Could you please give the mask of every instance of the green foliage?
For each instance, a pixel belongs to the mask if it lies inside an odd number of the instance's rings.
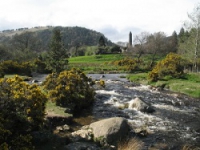
[[[64,46],[61,38],[61,34],[60,30],[56,28],[53,32],[53,33],[50,45],[50,50],[48,51],[47,68],[48,69],[53,71],[54,72],[58,73],[64,70],[66,67],[68,63],[68,59],[67,61],[68,56],[66,50],[65,51]]]
[[[42,93],[40,89],[36,84],[30,85],[28,83],[24,82],[22,78],[16,76],[13,78],[4,78],[0,79],[0,135],[5,135],[0,137],[0,147],[6,150],[6,148],[19,150],[24,149],[33,149],[31,142],[32,137],[30,136],[30,132],[36,130],[40,129],[43,125],[45,112],[45,104],[47,100],[46,96]]]
[[[40,59],[36,59],[33,61],[34,67],[36,72],[41,73],[50,73],[50,70],[47,69],[45,61]]]
[[[181,62],[181,57],[177,54],[173,53],[169,53],[166,57],[166,58],[157,63],[157,64],[149,74],[148,77],[150,80],[151,81],[156,81],[160,79],[164,79],[164,77],[169,76],[171,76],[173,78],[178,78],[182,77],[183,73],[183,67],[180,62]]]
[[[26,75],[30,76],[31,74],[32,69],[33,67],[31,63],[29,62],[22,62],[20,63],[16,61],[8,60],[6,61],[4,61],[0,63],[0,67],[5,74],[17,74]]]
[[[1,66],[0,67],[0,78],[3,78],[5,74]]]
[[[120,47],[116,45],[110,48],[112,49],[110,50],[112,54],[113,53],[121,53],[122,51]]]
[[[48,95],[51,100],[55,102],[58,106],[67,107],[77,112],[78,111],[83,108],[86,107],[90,106],[94,99],[94,90],[91,86],[93,83],[92,79],[88,78],[84,73],[79,70],[75,69],[71,69],[70,71],[64,71],[59,74],[52,74],[48,76],[44,82],[44,85],[45,89],[49,90]]]

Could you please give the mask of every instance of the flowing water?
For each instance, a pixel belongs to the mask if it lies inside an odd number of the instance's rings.
[[[148,86],[140,85],[136,85],[133,83],[129,82],[124,78],[119,78],[119,75],[110,75],[112,74],[102,76],[97,74],[93,75],[88,75],[95,80],[101,79],[105,81],[106,87],[96,90],[96,100],[94,104],[93,111],[93,117],[100,119],[119,116],[120,117],[125,117],[128,121],[132,127],[133,133],[139,129],[146,130],[149,134],[146,136],[141,138],[145,145],[144,149],[148,148],[159,143],[166,144],[169,149],[179,149],[180,145],[184,145],[188,144],[191,145],[200,146],[200,100],[191,98],[184,95],[174,93],[167,91],[159,91],[152,89]],[[129,107],[129,104],[135,97],[139,97],[145,101],[153,106],[156,111],[153,113],[149,114],[141,112]]]
[[[119,76],[126,76],[119,74],[107,74],[103,76],[99,74],[91,74],[87,76],[89,76],[95,80],[101,79],[105,81],[105,88],[97,88],[96,93],[96,99],[93,107],[92,114],[89,118],[89,122],[101,119],[112,117],[123,117],[127,119],[132,129],[133,136],[139,136],[133,133],[140,129],[146,130],[148,134],[140,138],[144,143],[144,150],[149,149],[157,144],[163,145],[167,145],[167,149],[174,150],[179,150],[181,145],[187,145],[187,144],[200,147],[200,99],[195,99],[179,94],[167,91],[158,91],[149,87],[149,86],[135,84],[128,81],[124,78],[120,78]],[[138,111],[130,107],[129,103],[137,97],[139,97],[145,101],[153,106],[156,111],[153,113],[149,114]],[[32,78],[42,82],[47,75],[38,75]],[[86,117],[80,120],[88,120],[88,118]]]

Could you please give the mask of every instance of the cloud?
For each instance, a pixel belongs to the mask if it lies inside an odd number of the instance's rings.
[[[183,21],[187,19],[187,12],[191,12],[193,8],[198,2],[199,0],[138,0],[86,0],[83,1],[79,0],[9,0],[5,0],[0,3],[0,19],[1,23],[0,26],[0,30],[9,29],[13,29],[23,27],[29,27],[50,25],[57,26],[80,26],[95,30],[101,32],[112,41],[119,41],[123,40],[127,41],[127,36],[130,31],[135,35],[140,32],[147,31],[151,33],[162,31],[166,33],[167,35],[171,35],[174,30],[179,31],[182,25],[183,25]]]

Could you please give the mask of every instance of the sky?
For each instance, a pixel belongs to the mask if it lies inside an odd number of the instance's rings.
[[[29,28],[37,26],[45,26],[49,25],[56,26],[78,26],[83,27],[97,31],[103,33],[107,38],[113,42],[119,42],[117,41],[127,42],[129,32],[132,32],[133,36],[140,34],[142,32],[147,32],[151,33],[160,32],[164,32],[168,36],[172,34],[174,30],[179,34],[180,29],[183,25],[184,21],[188,19],[187,14],[191,12],[197,4],[198,4],[199,0],[2,0],[0,3],[0,31],[8,29],[14,29],[27,27]]]

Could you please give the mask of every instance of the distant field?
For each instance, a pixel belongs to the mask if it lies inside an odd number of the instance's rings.
[[[116,66],[110,64],[110,62],[121,59],[124,57],[122,54],[106,54],[104,55],[99,55],[85,56],[73,57],[69,59],[69,68],[78,68],[87,73],[107,73],[113,71],[111,72],[116,72],[117,70]]]
[[[71,64],[76,63],[102,63],[111,61],[118,60],[124,57],[122,54],[106,54],[104,55],[100,55],[84,56],[72,57],[69,59],[69,63]]]

